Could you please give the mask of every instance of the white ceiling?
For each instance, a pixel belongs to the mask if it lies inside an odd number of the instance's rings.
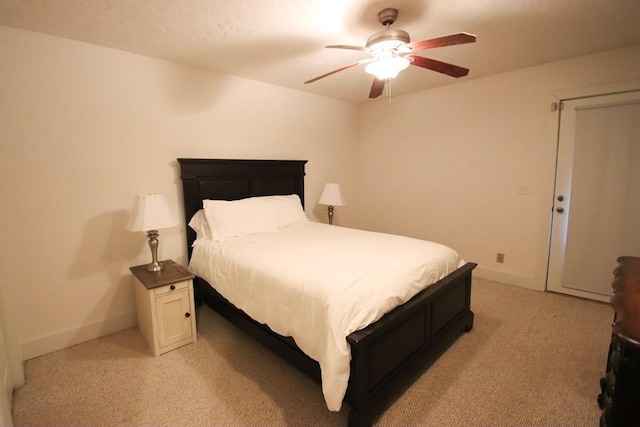
[[[387,6],[399,9],[399,18],[392,27],[410,32],[412,42],[464,31],[477,35],[477,43],[421,51],[420,55],[461,66],[472,70],[464,80],[640,43],[640,0],[289,0],[0,0],[0,25],[6,25],[193,65],[276,85],[354,102],[367,102],[372,78],[359,66],[307,85],[303,81],[367,57],[366,52],[323,48],[329,44],[364,45],[368,36],[385,28],[377,22],[377,12]],[[454,78],[416,67],[410,67],[392,82],[392,93],[396,96],[456,82]]]

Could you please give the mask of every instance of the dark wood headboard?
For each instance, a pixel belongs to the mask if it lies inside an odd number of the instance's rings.
[[[181,168],[181,177],[183,184],[183,196],[184,202],[185,224],[188,224],[193,215],[202,207],[202,200],[234,200],[257,196],[298,194],[304,207],[304,181],[306,160],[252,160],[218,159],[197,159],[177,158]],[[190,259],[195,233],[188,225],[186,229],[188,254]]]

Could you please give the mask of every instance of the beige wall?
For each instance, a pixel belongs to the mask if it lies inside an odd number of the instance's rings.
[[[358,227],[407,235],[442,242],[458,250],[465,259],[479,263],[476,275],[540,290],[544,289],[555,166],[557,115],[549,110],[555,92],[616,82],[640,79],[640,46],[628,48],[468,81],[393,99],[391,103],[383,100],[363,105],[361,111],[361,209],[369,214],[361,216]],[[497,252],[505,253],[505,264],[496,263]],[[530,187],[530,195],[519,194],[521,185]]]
[[[324,208],[316,204],[325,181],[342,183],[348,200],[356,201],[358,182],[357,159],[358,109],[355,105],[142,56],[0,26],[0,201],[0,253],[4,291],[24,358],[29,358],[136,324],[129,267],[150,261],[145,235],[125,230],[136,193],[164,192],[177,216],[182,219],[178,157],[308,159],[306,184],[307,213],[324,220]],[[186,263],[185,224],[178,228],[161,231],[159,257]],[[353,220],[356,202],[340,209],[337,219],[347,226]]]
[[[125,231],[135,195],[150,191],[165,192],[177,216],[182,219],[178,157],[308,159],[306,186],[308,215],[324,221],[326,210],[316,204],[325,181],[341,182],[349,206],[338,208],[335,223],[408,235],[443,242],[459,250],[466,259],[480,263],[478,275],[538,289],[543,287],[555,158],[554,115],[549,109],[552,92],[640,78],[640,47],[605,53],[465,82],[393,99],[391,105],[382,99],[359,106],[151,58],[0,26],[0,249],[0,283],[16,337],[26,359],[136,324],[129,267],[149,261],[144,234]],[[161,231],[160,256],[185,264],[184,227]],[[531,195],[518,195],[520,184],[530,185]],[[495,252],[506,253],[505,264],[495,264]]]

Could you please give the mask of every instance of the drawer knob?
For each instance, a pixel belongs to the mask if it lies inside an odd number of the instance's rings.
[[[188,318],[190,317],[190,313],[188,311],[186,314],[185,312],[185,317]]]
[[[170,288],[170,290],[175,290],[175,285],[171,285]]]

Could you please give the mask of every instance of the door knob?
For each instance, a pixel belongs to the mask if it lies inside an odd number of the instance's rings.
[[[564,213],[564,208],[562,207],[557,207],[556,210],[556,212],[561,214]]]

